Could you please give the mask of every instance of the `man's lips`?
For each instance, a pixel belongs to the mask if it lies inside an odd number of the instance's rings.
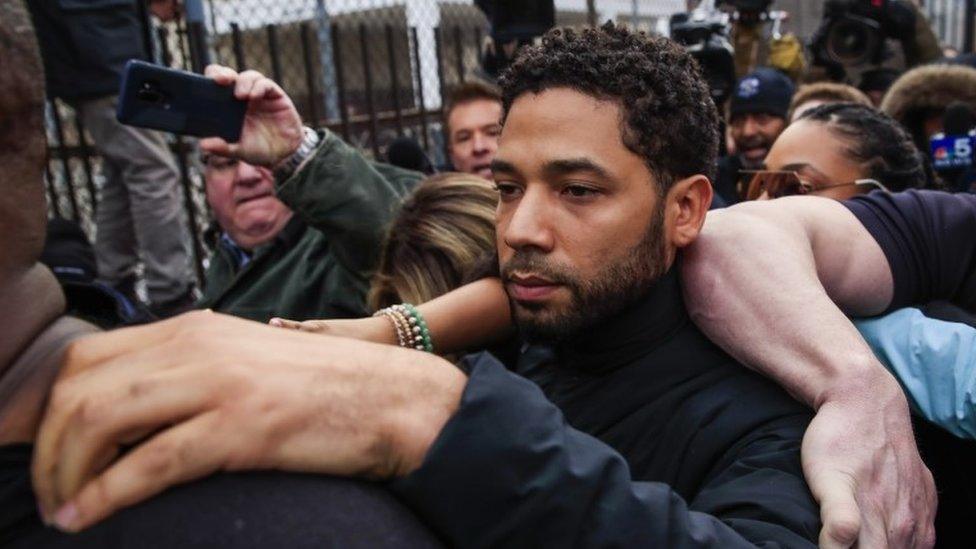
[[[742,152],[743,156],[751,160],[761,160],[765,157],[768,152],[768,148],[760,146],[758,147],[743,148]]]
[[[261,193],[255,194],[236,199],[236,205],[241,205],[248,202],[252,202],[260,199],[272,197],[274,193],[268,192]]]
[[[546,299],[556,290],[561,286],[559,284],[537,276],[525,276],[513,275],[508,277],[508,282],[507,286],[512,298],[518,301],[540,301]]]
[[[482,176],[487,178],[491,177],[492,173],[490,165],[479,165],[474,167],[474,173]]]

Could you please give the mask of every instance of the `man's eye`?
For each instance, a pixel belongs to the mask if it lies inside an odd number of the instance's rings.
[[[518,196],[521,190],[517,185],[511,183],[499,182],[501,183],[496,182],[495,187],[499,194],[503,198],[510,198]]]
[[[584,186],[580,185],[571,185],[564,188],[564,193],[565,193],[575,198],[584,198],[593,196],[597,194],[596,190],[589,187]]]
[[[212,169],[223,170],[236,166],[237,162],[235,159],[221,158],[212,158],[209,160],[209,164]]]

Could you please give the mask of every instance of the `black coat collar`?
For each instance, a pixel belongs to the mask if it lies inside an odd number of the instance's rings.
[[[689,320],[684,304],[676,265],[651,286],[645,296],[614,317],[605,321],[599,325],[586,330],[569,342],[555,346],[556,363],[562,368],[593,374],[604,374],[624,366],[653,351],[676,334]]]

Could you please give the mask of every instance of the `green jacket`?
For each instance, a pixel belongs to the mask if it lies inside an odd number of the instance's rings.
[[[421,178],[421,174],[370,161],[331,132],[325,131],[322,143],[312,157],[291,178],[276,184],[278,197],[296,213],[292,219],[273,241],[255,249],[250,261],[242,269],[229,244],[218,241],[205,277],[205,290],[198,307],[263,322],[275,316],[299,320],[319,318],[346,318],[366,316],[365,297],[370,279],[376,267],[384,233],[401,199]]]

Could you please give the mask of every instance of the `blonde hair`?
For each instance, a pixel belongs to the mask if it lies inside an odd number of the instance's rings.
[[[373,278],[367,299],[368,306],[374,311],[400,302],[423,303],[484,275],[495,250],[495,210],[498,197],[493,184],[484,178],[467,173],[448,173],[432,176],[422,181],[404,200],[386,235],[377,272]]]
[[[827,103],[854,103],[873,108],[873,104],[868,96],[860,90],[850,85],[832,82],[817,82],[800,86],[791,100],[786,120],[791,121],[798,107],[810,101],[821,101]]]

